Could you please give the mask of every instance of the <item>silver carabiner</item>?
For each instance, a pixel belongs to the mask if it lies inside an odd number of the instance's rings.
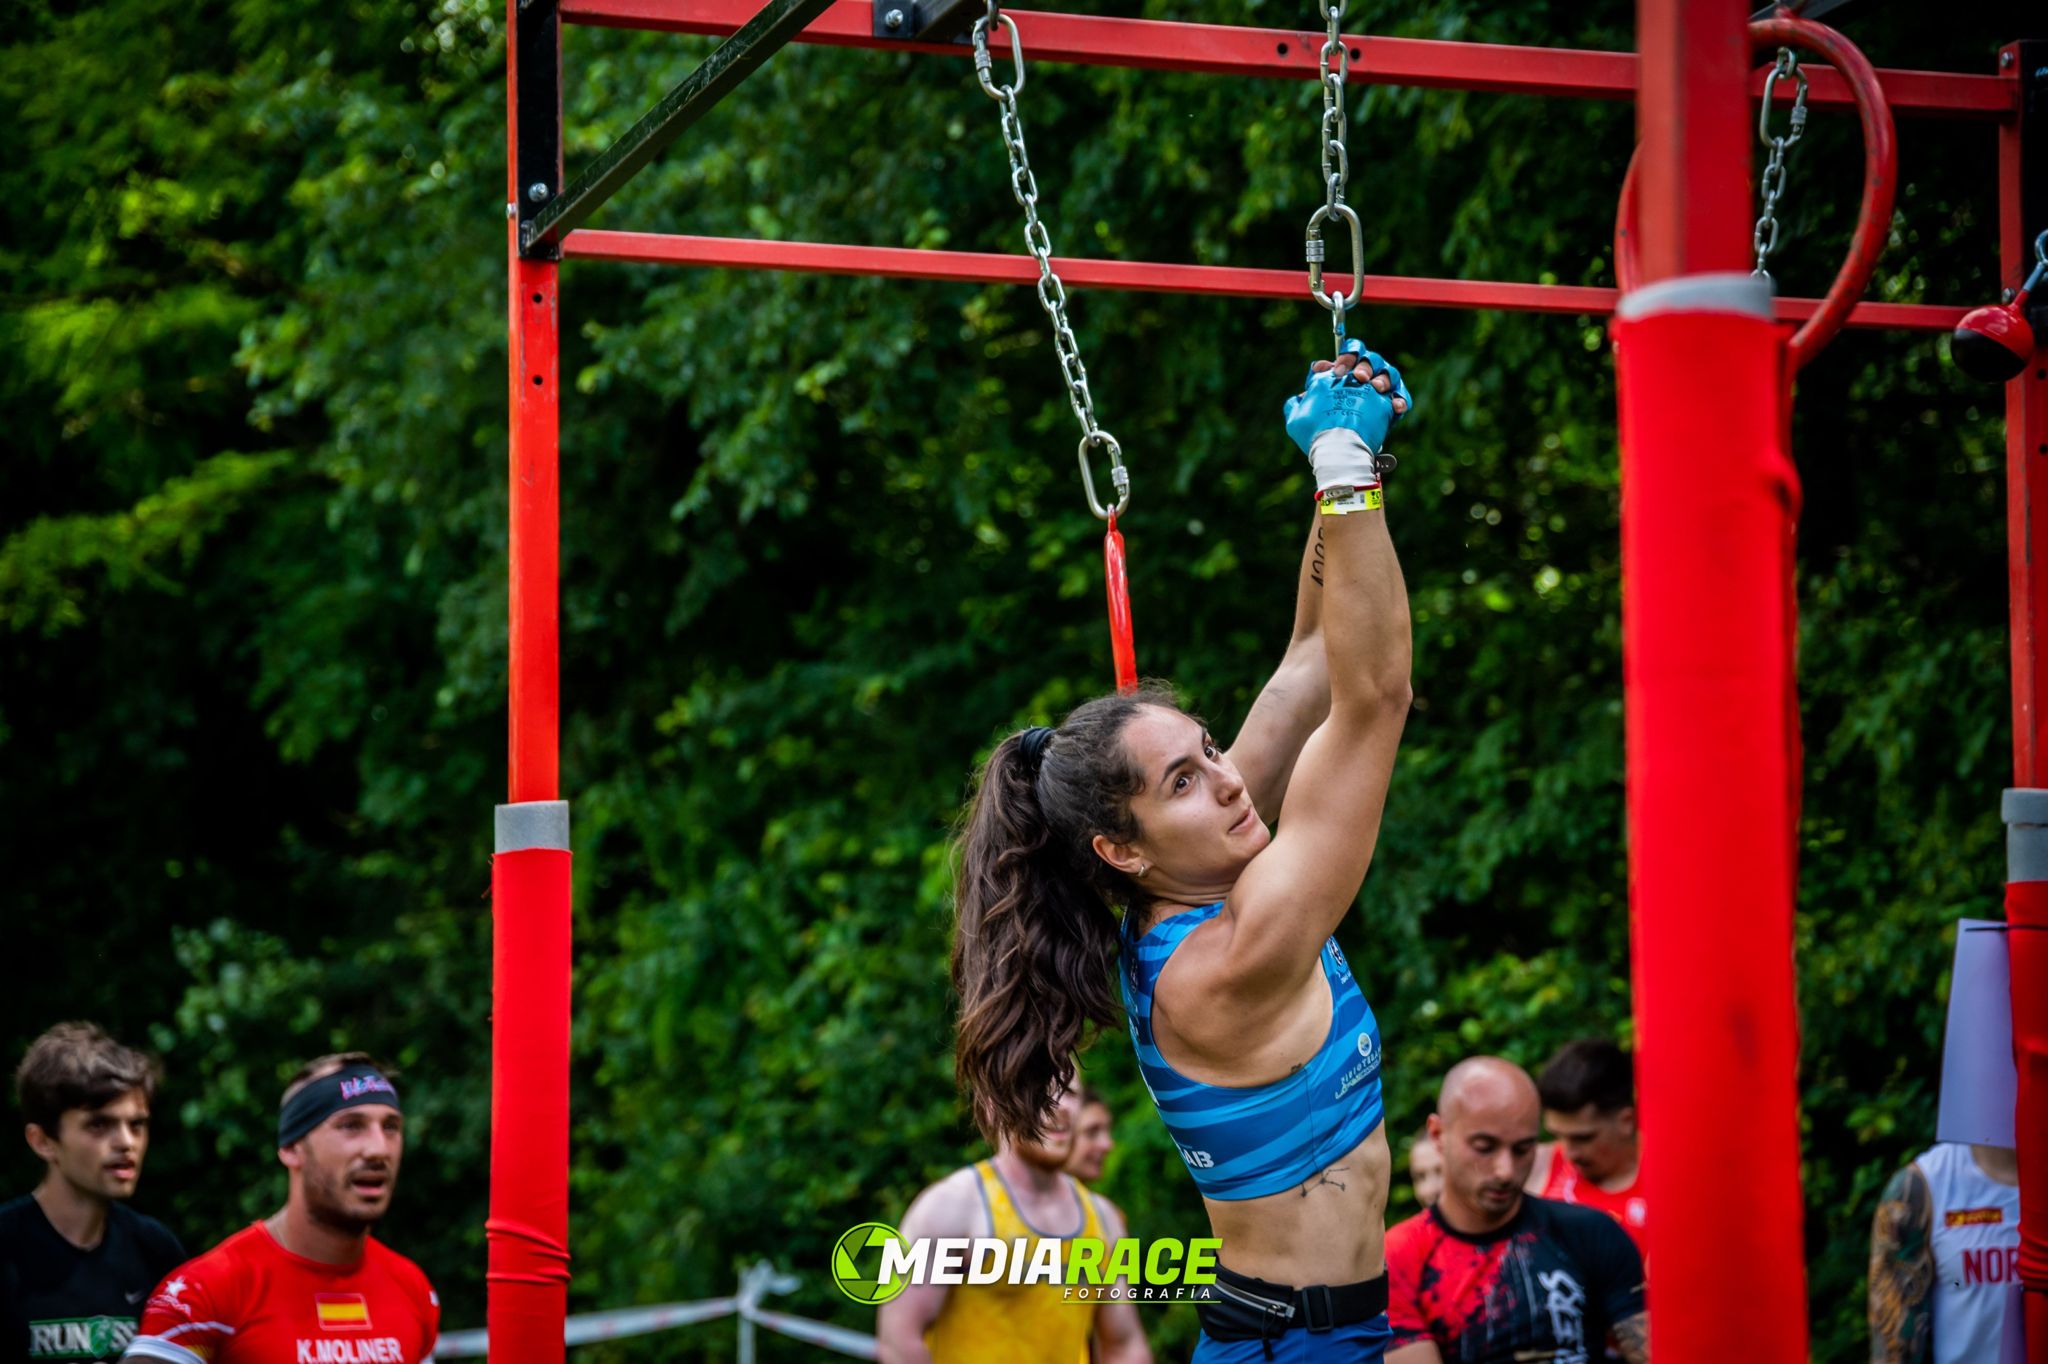
[[[990,19],[987,15],[975,21],[972,33],[972,40],[975,51],[974,61],[979,84],[985,94],[998,101],[1013,97],[1024,89],[1026,79],[1023,54],[1016,24],[1006,12],[998,12],[993,18],[1007,30],[1013,57],[1014,84],[1006,87],[997,87],[992,80],[993,58],[989,41]]]
[[[1098,429],[1085,434],[1080,440],[1077,456],[1085,494],[1091,511],[1097,518],[1106,521],[1124,512],[1130,501],[1130,477],[1122,461],[1120,445],[1108,430]],[[1109,454],[1112,483],[1118,494],[1114,506],[1105,508],[1099,500],[1089,461],[1090,447],[1099,443],[1106,446]]]
[[[1362,224],[1356,212],[1346,203],[1318,206],[1307,227],[1307,249],[1310,293],[1325,309],[1340,313],[1355,305],[1362,295],[1364,281]],[[1322,244],[1321,225],[1333,213],[1343,219],[1348,226],[1352,253],[1351,265],[1352,287],[1348,294],[1326,293],[1323,286],[1324,262],[1316,248]]]
[[[1773,146],[1778,140],[1769,128],[1775,87],[1781,78],[1789,76],[1797,81],[1788,135],[1782,142],[1787,149],[1801,139],[1806,119],[1806,102],[1809,84],[1804,69],[1798,65],[1796,52],[1789,48],[1780,48],[1775,63],[1765,77],[1758,120],[1758,135],[1764,146]]]

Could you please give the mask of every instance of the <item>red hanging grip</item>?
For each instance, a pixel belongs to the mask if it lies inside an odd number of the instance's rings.
[[[1107,528],[1103,544],[1107,604],[1116,683],[1119,693],[1129,693],[1137,688],[1137,673],[1124,539],[1117,525],[1115,514],[1107,516]]]

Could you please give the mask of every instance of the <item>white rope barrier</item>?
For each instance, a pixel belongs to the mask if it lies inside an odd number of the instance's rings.
[[[760,1298],[770,1292],[787,1293],[798,1287],[795,1278],[777,1274],[765,1261],[744,1271],[738,1295],[708,1300],[602,1311],[568,1317],[565,1323],[565,1342],[568,1347],[653,1333],[730,1316],[740,1317],[743,1355],[751,1356],[751,1325],[852,1357],[872,1360],[878,1357],[874,1337],[844,1328],[758,1307]],[[487,1354],[487,1333],[483,1328],[442,1333],[432,1354],[436,1360],[483,1357]]]
[[[610,1310],[568,1317],[565,1326],[565,1342],[571,1347],[595,1342],[647,1334],[731,1315],[736,1311],[737,1300],[731,1296],[717,1299],[640,1308]],[[481,1329],[442,1333],[434,1350],[435,1359],[482,1357],[487,1354],[487,1332]]]
[[[874,1337],[835,1326],[777,1312],[763,1309],[753,1312],[753,1319],[769,1330],[852,1357],[871,1360],[878,1359],[877,1343]]]

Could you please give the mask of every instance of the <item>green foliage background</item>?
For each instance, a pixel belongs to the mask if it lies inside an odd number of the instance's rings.
[[[143,1203],[199,1247],[279,1198],[266,1136],[280,1079],[307,1053],[360,1045],[402,1064],[418,1126],[390,1238],[435,1275],[453,1327],[481,1322],[487,1093],[489,816],[503,789],[505,451],[502,5],[23,0],[0,69],[13,144],[0,169],[0,807],[11,958],[0,1031],[11,1052],[59,1017],[90,1015],[162,1052],[169,1076]],[[1028,290],[572,264],[564,273],[563,780],[576,816],[575,1308],[727,1294],[739,1265],[766,1256],[806,1277],[794,1309],[866,1328],[821,1274],[831,1240],[974,1153],[949,1081],[946,839],[976,755],[1011,726],[1052,717],[1105,681],[1097,560],[1043,321]],[[1597,319],[1369,309],[1356,326],[1401,359],[1422,405],[1402,440],[1393,515],[1417,609],[1416,700],[1378,864],[1342,937],[1384,1022],[1395,1133],[1418,1124],[1444,1065],[1479,1048],[1535,1063],[1570,1035],[1628,1028],[1612,367]],[[1953,920],[1999,912],[1998,790],[2008,781],[2001,405],[1923,336],[1848,335],[1801,385],[1803,676],[1808,765],[1799,928],[1814,1357],[1859,1358],[1864,1229],[1882,1178],[1929,1139]],[[1328,331],[1313,305],[1085,294],[1074,305],[1102,414],[1127,448],[1138,486],[1129,522],[1141,656],[1228,730],[1284,643],[1307,484],[1275,410]],[[1018,238],[991,107],[961,61],[793,47],[639,179],[597,225],[1008,251]],[[1024,109],[1056,246],[1062,253],[1289,267],[1315,193],[1313,84],[1038,67]],[[1633,134],[1628,106],[1374,88],[1354,97],[1354,183],[1373,271],[1607,284],[1612,203]],[[1893,300],[1981,300],[1996,294],[1993,138],[1982,126],[1905,122],[1899,214],[1875,292]],[[710,43],[577,28],[566,42],[571,167],[609,142]],[[1632,44],[1627,4],[1421,2],[1353,10],[1373,33],[1619,49]],[[1124,1108],[1106,1185],[1143,1234],[1193,1234],[1200,1208],[1114,1036],[1088,1062]],[[1822,116],[1794,159],[1783,282],[1816,293],[1841,255],[1860,166],[1846,121]],[[2022,6],[1851,11],[1848,28],[1878,62],[1988,73]],[[1086,11],[1290,26],[1308,13],[1259,1],[1099,3]],[[592,1360],[730,1352],[726,1327],[588,1352]],[[1728,1095],[1726,1140],[1732,1189],[1745,1160],[1744,1104]],[[1147,1318],[1169,1357],[1193,1339],[1189,1313]]]

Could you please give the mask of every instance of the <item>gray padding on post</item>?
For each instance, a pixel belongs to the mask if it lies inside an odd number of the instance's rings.
[[[2007,882],[2048,881],[2048,790],[2029,788],[2005,789],[2001,804],[2002,816],[2008,827],[2007,850]]]
[[[2002,820],[2008,824],[2048,826],[2048,789],[2026,788],[2008,788],[2003,793],[2001,807]]]
[[[1633,320],[1665,313],[1717,313],[1755,316],[1768,320],[1773,316],[1770,282],[1743,272],[1713,272],[1673,277],[1630,291],[1621,297],[1616,308],[1617,320]]]
[[[570,823],[569,804],[565,801],[542,801],[500,805],[495,808],[495,852],[499,854],[532,849],[570,850]]]

